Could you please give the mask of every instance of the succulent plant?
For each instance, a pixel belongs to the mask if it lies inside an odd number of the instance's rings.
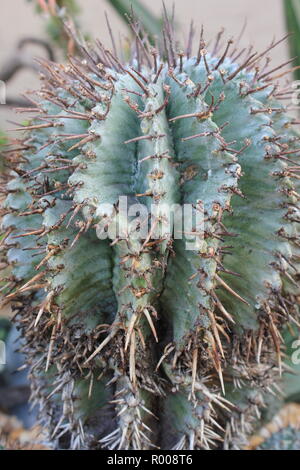
[[[297,231],[299,216],[297,184],[299,141],[294,118],[288,116],[283,100],[287,91],[279,89],[280,67],[270,68],[267,57],[275,42],[261,54],[240,48],[230,39],[224,46],[221,33],[208,53],[202,31],[196,56],[191,55],[193,29],[185,52],[179,50],[171,22],[165,18],[163,50],[153,49],[137,29],[130,63],[124,63],[98,41],[96,47],[87,46],[82,40],[77,43],[83,57],[71,58],[67,65],[43,62],[42,88],[30,97],[33,116],[30,125],[19,128],[26,136],[7,153],[13,174],[6,190],[4,227],[8,261],[13,268],[6,301],[13,300],[17,321],[25,340],[34,403],[38,403],[53,445],[58,448],[172,449],[242,448],[258,421],[271,393],[278,395],[284,350],[281,331],[286,324],[298,329],[296,298],[298,294],[299,241]],[[174,233],[167,208],[174,205],[192,207],[192,225],[190,233],[181,228],[181,238]],[[120,215],[123,196],[131,214],[126,231]],[[146,236],[134,236],[146,224]],[[192,236],[197,242],[192,249],[186,247]],[[194,221],[201,215],[203,229]],[[123,233],[115,235],[115,228],[122,226]]]

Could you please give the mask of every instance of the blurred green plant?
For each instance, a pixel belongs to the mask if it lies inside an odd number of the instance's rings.
[[[0,148],[7,143],[7,138],[5,134],[4,135],[3,131],[0,130]]]
[[[293,34],[290,36],[289,43],[291,57],[295,58],[293,64],[295,67],[299,66],[300,54],[300,0],[284,0],[284,6],[285,18],[287,30]],[[300,70],[298,67],[294,72],[295,79],[300,80]]]
[[[72,49],[73,45],[70,44],[70,39],[64,30],[61,17],[56,14],[55,8],[52,12],[50,9],[50,13],[48,21],[47,20],[46,30],[49,36],[57,47],[62,47],[65,52],[73,52]],[[64,7],[73,20],[75,25],[79,27],[79,22],[78,17],[80,12],[80,8],[75,0],[57,0],[54,4],[60,9]]]
[[[11,325],[10,321],[6,318],[1,318],[0,316],[0,341],[5,341],[8,335]]]
[[[76,0],[26,0],[29,2],[34,3],[37,13],[45,15],[46,19],[46,31],[52,42],[66,54],[69,53],[74,53],[74,45],[72,41],[66,33],[63,24],[62,17],[57,13],[65,11],[77,27],[79,26],[78,15],[79,17],[80,9]]]
[[[62,18],[66,15],[73,20],[75,26],[79,27],[79,20],[80,8],[76,0],[26,0],[35,3],[37,12],[45,14],[47,18],[46,30],[53,43],[62,49],[66,53],[74,53],[75,46],[68,36],[65,32]],[[133,12],[135,16],[139,19],[139,23],[147,34],[150,40],[153,41],[155,37],[159,37],[161,33],[162,19],[157,17],[146,7],[144,3],[139,0],[107,0],[107,3],[110,4],[123,20],[128,24],[128,17],[132,16]]]

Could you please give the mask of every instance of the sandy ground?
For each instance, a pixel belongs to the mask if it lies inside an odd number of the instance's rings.
[[[246,45],[252,42],[257,49],[261,49],[268,45],[274,36],[281,38],[285,32],[282,10],[282,0],[212,0],[208,1],[200,0],[175,0],[176,15],[181,37],[188,29],[191,17],[198,29],[204,23],[206,37],[211,38],[222,26],[226,28],[227,37],[237,36],[246,18],[248,26],[242,42]],[[31,3],[27,3],[26,0],[1,1],[0,18],[0,67],[11,55],[18,40],[25,37],[32,36],[42,37],[46,35],[43,30],[43,20],[35,13]],[[109,45],[110,41],[105,22],[104,13],[105,9],[109,14],[111,23],[114,30],[126,34],[127,29],[106,0],[77,0],[82,9],[82,25],[85,30],[90,32],[91,37],[99,37],[105,44]],[[15,96],[27,89],[31,89],[37,87],[37,79],[31,71],[22,71],[7,85],[7,94]],[[6,122],[9,119],[19,120],[7,107],[0,106],[0,128],[8,129],[14,126]],[[286,44],[282,44],[271,53],[275,64],[282,63],[287,57],[288,52]],[[160,14],[162,7],[161,0],[152,0],[146,2],[153,12]],[[166,5],[171,9],[174,0],[166,0]],[[33,49],[33,54],[39,54],[38,50]]]

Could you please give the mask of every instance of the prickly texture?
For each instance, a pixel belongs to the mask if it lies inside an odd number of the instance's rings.
[[[186,52],[178,52],[171,23],[166,19],[164,34],[165,49],[159,53],[137,36],[130,64],[123,63],[98,42],[96,50],[78,42],[82,57],[65,65],[43,63],[42,90],[29,96],[34,116],[29,126],[21,128],[27,135],[7,152],[12,171],[4,207],[4,222],[7,262],[12,265],[6,299],[15,301],[16,318],[24,336],[32,386],[32,400],[40,405],[42,418],[47,421],[52,443],[59,448],[151,449],[156,447],[184,449],[241,448],[255,427],[271,393],[278,393],[284,348],[281,332],[286,323],[298,328],[295,298],[298,294],[299,242],[297,228],[299,221],[298,171],[299,137],[281,99],[285,97],[265,60],[274,43],[261,55],[239,50],[231,42],[222,46],[220,34],[210,54],[201,35],[197,57],[190,57],[191,33]],[[192,207],[190,230],[170,224],[170,207]],[[116,232],[125,199],[128,211],[120,233]],[[134,236],[145,227],[142,237]],[[200,214],[204,224],[196,223]]]

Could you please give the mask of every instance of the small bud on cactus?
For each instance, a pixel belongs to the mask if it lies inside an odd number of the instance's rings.
[[[29,95],[34,116],[22,141],[7,154],[13,169],[7,188],[3,225],[6,235],[7,259],[13,269],[7,300],[15,301],[16,317],[23,334],[30,373],[33,403],[38,403],[54,447],[73,449],[180,449],[243,448],[248,436],[256,426],[267,396],[277,392],[284,366],[281,330],[287,324],[298,327],[295,296],[299,294],[299,241],[297,226],[299,222],[298,163],[300,145],[294,119],[288,116],[277,81],[284,72],[264,62],[274,44],[261,54],[239,49],[231,40],[223,46],[220,35],[209,53],[202,35],[196,56],[191,56],[191,40],[185,52],[178,51],[172,24],[165,18],[164,47],[160,52],[149,45],[146,37],[135,36],[130,63],[124,63],[99,42],[94,50],[79,41],[78,46],[84,59],[71,58],[68,65],[43,62],[42,90]],[[120,213],[120,197],[126,196],[129,213],[136,203],[157,210],[151,219],[140,214],[139,230],[145,223],[148,229],[143,237],[133,236],[130,223],[124,237],[114,233]],[[168,229],[168,207],[190,205],[194,216],[200,213],[204,221],[201,238],[194,224],[190,233],[184,230],[181,238]],[[192,235],[201,242],[192,249],[186,249]]]

